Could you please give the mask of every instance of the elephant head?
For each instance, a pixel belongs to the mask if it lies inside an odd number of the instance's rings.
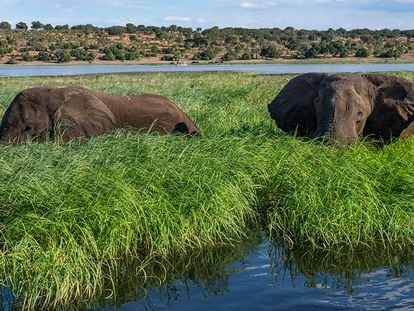
[[[2,119],[2,122],[0,126],[0,141],[12,141],[19,142],[28,140],[29,138],[44,139],[48,136],[52,123],[47,108],[42,101],[42,97],[36,96],[35,92],[31,92],[29,90],[18,93],[6,111]]]
[[[54,138],[57,134],[61,135],[63,140],[67,141],[76,137],[83,136],[89,137],[101,134],[109,131],[114,128],[114,117],[112,113],[93,93],[81,88],[67,88],[63,89],[41,88],[34,88],[22,91],[16,96],[6,111],[0,126],[0,141],[24,142],[30,139],[43,140],[47,138]]]
[[[323,136],[332,141],[345,145],[353,143],[362,136],[365,125],[367,119],[373,111],[373,99],[375,96],[375,91],[373,85],[366,79],[358,74],[334,74],[328,76],[320,83],[318,93],[314,101],[313,106],[317,121],[316,130],[312,133],[312,137],[318,137]]]
[[[289,132],[295,132],[299,135],[313,138],[320,137],[326,137],[331,141],[346,145],[354,142],[365,135],[387,142],[393,137],[399,136],[401,132],[413,120],[414,108],[414,94],[413,83],[398,77],[386,75],[374,75],[355,73],[332,74],[320,73],[310,73],[293,78],[268,106],[271,116],[282,130]]]

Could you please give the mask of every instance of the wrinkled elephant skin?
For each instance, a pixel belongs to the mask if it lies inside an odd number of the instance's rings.
[[[268,106],[271,117],[275,120],[278,127],[287,132],[302,136],[307,136],[312,138],[325,137],[331,141],[346,145],[353,143],[362,137],[370,137],[383,142],[388,142],[394,137],[398,137],[414,120],[414,83],[397,76],[381,74],[346,73],[335,74],[319,73],[309,73],[292,78]]]
[[[54,139],[58,134],[65,142],[78,137],[91,137],[107,133],[120,128],[129,128],[137,130],[157,132],[163,134],[178,132],[194,135],[199,134],[200,130],[190,118],[179,108],[165,97],[154,95],[126,96],[116,96],[95,92],[79,87],[68,87],[64,88],[35,88],[24,90],[16,96],[5,113],[0,126],[0,141],[24,142],[29,139],[43,140],[50,138]]]

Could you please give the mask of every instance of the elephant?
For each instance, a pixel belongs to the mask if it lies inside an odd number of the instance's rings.
[[[14,99],[4,114],[0,127],[0,142],[14,141],[19,143],[32,139],[43,141],[48,138],[54,139],[59,135],[66,142],[78,137],[92,137],[107,133],[120,128],[130,128],[138,130],[157,132],[161,134],[176,132],[192,135],[198,135],[201,131],[185,113],[166,97],[148,94],[137,96],[117,96],[96,92],[80,87],[49,88],[45,87],[37,87],[21,91]]]
[[[403,130],[399,136],[402,141],[406,140],[411,136],[414,134],[414,122],[411,122],[408,127]]]
[[[330,141],[345,145],[352,144],[362,137],[370,137],[383,143],[389,143],[394,137],[398,137],[409,124],[414,121],[414,83],[398,76],[383,74],[349,73],[308,73],[292,78],[268,106],[271,117],[283,131],[312,138],[325,137]]]

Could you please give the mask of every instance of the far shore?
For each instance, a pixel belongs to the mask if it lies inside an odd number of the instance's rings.
[[[412,55],[405,55],[398,59],[388,58],[370,57],[364,58],[350,57],[344,58],[332,57],[308,59],[287,59],[283,58],[275,59],[263,59],[239,60],[224,62],[220,60],[205,61],[183,60],[179,61],[187,65],[209,65],[226,64],[230,65],[249,64],[350,64],[389,63],[414,63],[414,54]],[[154,65],[177,65],[178,61],[162,61],[158,58],[144,58],[138,61],[108,61],[97,59],[91,62],[83,61],[73,61],[66,63],[35,61],[26,62],[19,59],[17,64],[5,64],[6,59],[4,58],[0,60],[0,67],[17,66],[69,66],[80,65],[84,66],[93,65]]]

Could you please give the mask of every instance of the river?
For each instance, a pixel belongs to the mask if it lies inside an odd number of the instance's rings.
[[[180,66],[172,65],[50,65],[22,66],[6,65],[0,66],[0,77],[44,76],[74,75],[91,74],[119,73],[124,72],[190,72],[207,72],[211,71],[228,72],[255,72],[261,74],[298,74],[310,72],[381,72],[404,71],[414,71],[414,64],[404,63],[376,63],[374,64],[221,64]]]
[[[109,303],[93,310],[106,311],[117,310],[122,311],[139,310],[285,310],[410,310],[414,305],[414,273],[410,261],[410,255],[380,250],[372,250],[368,252],[344,253],[328,252],[310,253],[306,250],[291,251],[266,238],[262,238],[252,245],[242,245],[235,249],[201,253],[191,259],[182,259],[172,263],[175,267],[173,271],[168,271],[167,283],[160,286],[149,286],[144,291],[136,290],[136,286],[125,285],[129,290],[120,290],[122,298],[116,303]]]

